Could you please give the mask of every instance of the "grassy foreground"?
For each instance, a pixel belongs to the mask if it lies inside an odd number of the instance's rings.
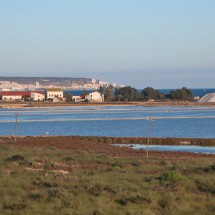
[[[84,142],[92,147],[86,148],[84,144],[72,143],[78,147],[74,148],[62,148],[60,142],[59,148],[55,147],[50,144],[29,147],[21,144],[21,139],[15,144],[0,143],[0,214],[53,214],[100,215],[104,214],[117,215],[125,214],[130,215],[175,215],[179,214],[188,215],[215,215],[215,157],[211,156],[190,156],[190,154],[177,156],[166,154],[150,154],[149,158],[145,158],[144,153],[139,153],[132,154],[133,149],[126,149],[120,153],[120,148],[113,146],[106,147],[104,143],[100,143]]]

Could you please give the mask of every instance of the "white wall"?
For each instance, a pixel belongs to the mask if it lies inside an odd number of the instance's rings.
[[[95,92],[91,93],[85,96],[85,100],[86,99],[90,102],[103,102],[104,101],[102,95],[98,92]]]
[[[2,100],[18,100],[22,99],[22,96],[20,95],[13,95],[9,96],[3,95],[2,98]]]
[[[35,93],[31,93],[31,98],[35,101],[43,101],[45,98],[45,96],[39,93],[33,92]]]
[[[62,97],[63,99],[63,91],[48,91],[47,89],[47,99],[52,99],[56,97]]]

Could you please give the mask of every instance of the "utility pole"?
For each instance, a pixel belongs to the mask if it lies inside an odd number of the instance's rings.
[[[150,142],[150,137],[151,131],[152,121],[152,117],[150,116],[148,120],[148,135],[147,144],[147,148],[146,152],[147,152],[146,156],[148,159],[149,155],[149,151],[148,149]]]
[[[18,117],[19,115],[17,111],[16,115],[15,128],[15,143],[17,139],[17,135],[18,123]]]

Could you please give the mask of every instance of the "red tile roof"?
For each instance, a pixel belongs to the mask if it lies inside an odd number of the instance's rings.
[[[2,91],[1,90],[0,95],[5,96],[29,96],[30,98],[31,94],[32,93],[36,93],[34,92],[44,95],[44,92],[42,91]]]

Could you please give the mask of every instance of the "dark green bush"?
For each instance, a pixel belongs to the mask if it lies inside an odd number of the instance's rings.
[[[121,205],[124,206],[128,204],[128,201],[124,198],[119,198],[121,199],[117,199],[116,202]]]
[[[14,155],[6,159],[6,161],[23,161],[24,159],[24,157],[20,155],[16,154],[18,155]]]
[[[132,196],[127,198],[126,200],[132,203],[139,204],[145,203],[146,204],[151,204],[152,202],[152,201],[150,197],[146,197],[138,195],[134,196]]]
[[[55,187],[51,188],[48,188],[47,190],[49,199],[50,198],[60,198],[64,195],[64,191],[62,189]]]
[[[200,191],[204,192],[206,192],[210,193],[215,194],[215,180],[214,178],[210,178],[204,181],[200,180],[198,180],[196,182],[197,187]]]
[[[211,170],[215,170],[215,165],[214,163],[211,167]]]
[[[75,160],[74,157],[70,156],[66,156],[68,157],[64,157],[63,160],[66,161],[71,161]]]
[[[24,203],[3,203],[3,208],[5,209],[14,210],[12,211],[19,210],[23,210],[28,206]]]

